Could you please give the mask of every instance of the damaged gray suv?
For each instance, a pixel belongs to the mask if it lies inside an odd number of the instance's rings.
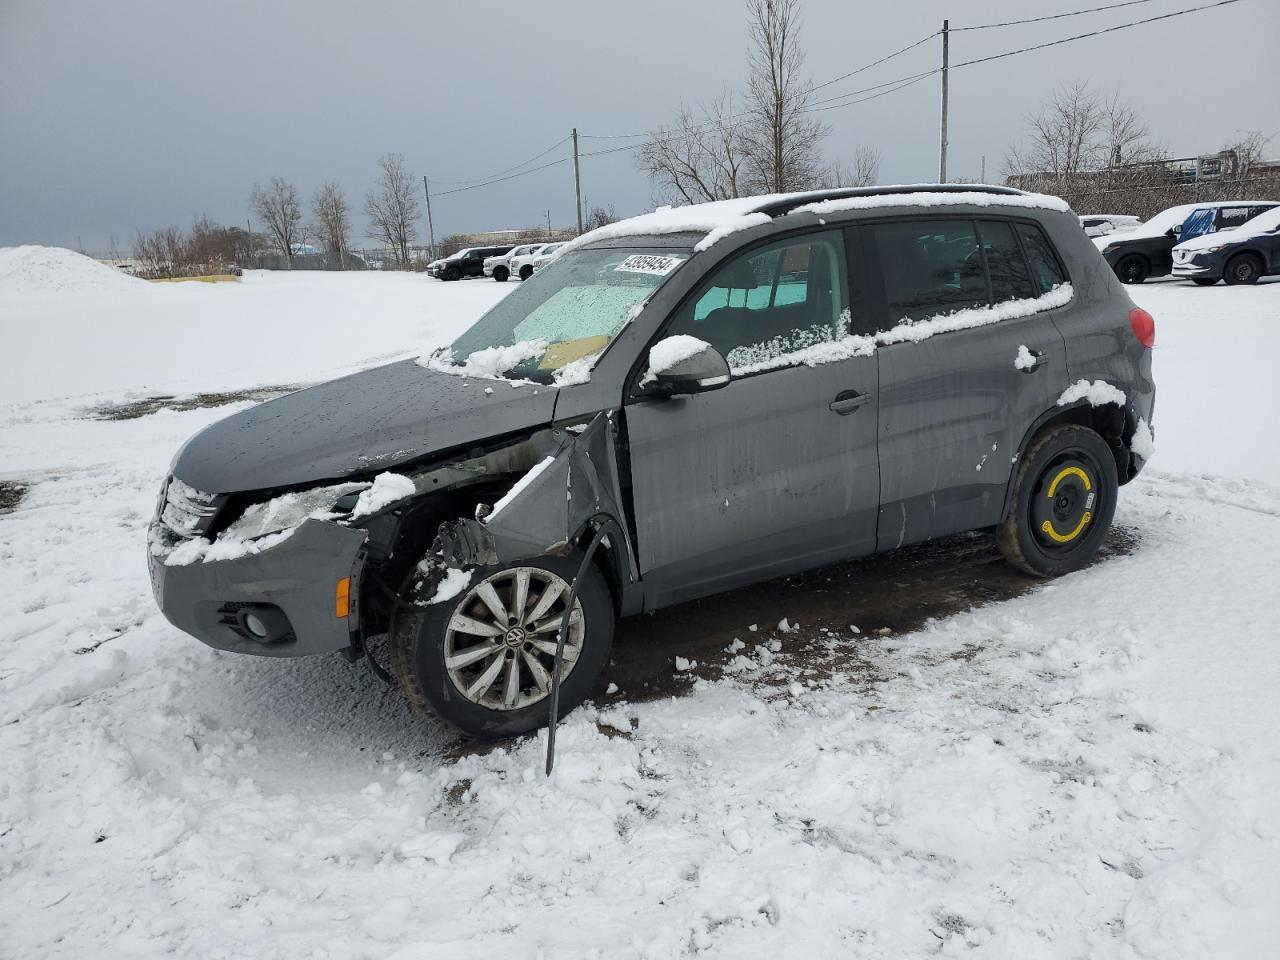
[[[964,530],[989,529],[1009,561],[1032,576],[1061,575],[1088,563],[1107,533],[1119,491],[1151,455],[1153,320],[1133,303],[1062,201],[1001,188],[931,186],[775,195],[663,210],[587,233],[479,320],[446,351],[369,370],[271,401],[207,427],[178,451],[150,530],[148,556],[155,597],[171,623],[217,649],[275,657],[341,652],[352,661],[385,648],[385,669],[412,701],[477,736],[505,736],[531,730],[580,703],[603,683],[616,619],[747,584]]]

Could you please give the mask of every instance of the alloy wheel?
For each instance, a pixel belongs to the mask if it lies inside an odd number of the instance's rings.
[[[503,570],[486,577],[467,592],[450,617],[444,637],[444,665],[454,687],[470,702],[489,709],[511,711],[526,707],[549,696],[558,632],[570,590],[569,584],[555,573],[536,567],[523,566]],[[575,599],[562,661],[562,682],[571,673],[583,649],[585,626],[581,599]]]

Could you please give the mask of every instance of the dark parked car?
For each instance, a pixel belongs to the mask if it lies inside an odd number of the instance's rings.
[[[149,560],[155,597],[170,622],[215,648],[275,657],[342,652],[351,660],[385,648],[389,671],[412,701],[475,735],[499,736],[530,730],[547,722],[559,628],[567,616],[560,711],[580,703],[602,684],[616,618],[957,531],[990,530],[1007,559],[1028,574],[1053,577],[1085,566],[1106,536],[1121,485],[1134,477],[1151,451],[1153,320],[1132,303],[1063,202],[1003,188],[938,186],[749,198],[661,211],[585,235],[482,317],[443,354],[383,366],[261,404],[204,429],[177,453],[150,531]]]
[[[467,248],[439,261],[434,261],[429,266],[429,274],[438,279],[451,281],[471,277],[483,276],[483,265],[486,258],[502,255],[512,250],[514,245],[495,246]]]
[[[1280,206],[1256,216],[1237,228],[1189,240],[1176,246],[1173,252],[1173,276],[1190,280],[1199,285],[1212,285],[1222,278],[1230,285],[1255,283],[1263,276],[1280,274]]]
[[[1149,278],[1168,275],[1172,270],[1172,249],[1180,241],[1234,227],[1269,209],[1280,205],[1273,201],[1231,201],[1179,205],[1163,211],[1135,229],[1124,233],[1095,238],[1094,242],[1123,283],[1140,283]]]

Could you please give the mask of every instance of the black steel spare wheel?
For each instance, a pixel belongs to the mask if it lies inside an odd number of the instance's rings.
[[[403,689],[417,706],[429,708],[470,735],[482,737],[501,737],[527,732],[546,724],[557,633],[580,557],[574,553],[566,557],[542,556],[515,564],[476,569],[465,587],[455,596],[441,603],[402,608],[393,640],[393,668]],[[579,587],[564,648],[559,712],[562,717],[589,696],[601,676],[610,651],[614,621],[612,601],[598,569],[589,566]]]
[[[1105,538],[1114,513],[1118,488],[1118,476],[1113,455],[1103,439],[1087,427],[1065,424],[1039,435],[1024,454],[1017,470],[1012,505],[997,533],[997,543],[1004,556],[1017,568],[1037,576],[1056,576],[1081,568],[1091,559]]]

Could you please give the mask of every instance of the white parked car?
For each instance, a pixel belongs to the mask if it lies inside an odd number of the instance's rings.
[[[564,242],[542,244],[530,253],[518,258],[513,258],[511,265],[511,273],[517,276],[522,280],[527,280],[538,269],[547,263],[558,250],[563,246]]]
[[[1142,223],[1141,218],[1129,215],[1099,214],[1097,215],[1085,215],[1080,217],[1081,224],[1087,236],[1092,237],[1106,236],[1115,233],[1122,233],[1134,230]]]
[[[515,247],[507,253],[486,258],[483,263],[483,274],[490,277],[499,282],[505,282],[510,276],[513,271],[511,266],[513,259],[531,254],[546,244],[533,243]]]

